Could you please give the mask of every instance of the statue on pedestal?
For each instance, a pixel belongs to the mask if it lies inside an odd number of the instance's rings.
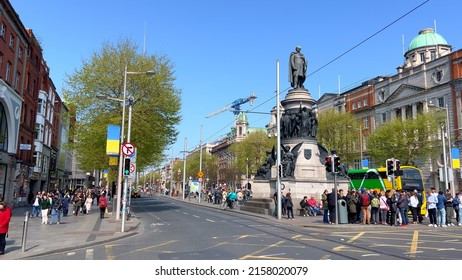
[[[299,88],[304,88],[303,83],[304,83],[306,78],[307,62],[304,55],[301,52],[301,47],[297,45],[295,51],[290,54],[289,65],[289,81],[291,85],[294,89]]]
[[[275,148],[274,145],[271,151],[266,151],[267,157],[265,164],[259,167],[255,176],[256,179],[269,179],[271,176],[271,168],[276,162],[276,157]]]

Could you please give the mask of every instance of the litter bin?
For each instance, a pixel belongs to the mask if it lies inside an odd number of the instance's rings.
[[[348,214],[346,201],[343,199],[339,199],[337,202],[338,221],[339,224],[344,224],[348,223]]]

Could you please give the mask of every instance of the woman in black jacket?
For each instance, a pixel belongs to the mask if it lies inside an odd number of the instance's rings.
[[[387,204],[389,205],[390,209],[389,214],[390,212],[389,221],[390,221],[389,225],[391,226],[395,225],[396,221],[397,206],[396,193],[396,192],[393,188],[389,193],[387,199]]]

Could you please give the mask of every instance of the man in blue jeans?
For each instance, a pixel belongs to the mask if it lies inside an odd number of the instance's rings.
[[[447,227],[446,222],[446,215],[445,204],[447,200],[445,196],[443,195],[443,191],[439,191],[438,194],[437,198],[438,200],[436,205],[437,211],[437,222],[438,226],[443,227]]]
[[[401,227],[406,227],[408,223],[407,212],[408,214],[408,207],[409,201],[407,197],[406,191],[402,190],[397,202],[397,205],[401,215]]]

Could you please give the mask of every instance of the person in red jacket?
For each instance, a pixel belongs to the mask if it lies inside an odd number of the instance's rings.
[[[2,255],[5,253],[6,239],[6,234],[8,233],[10,218],[11,220],[11,208],[7,207],[5,203],[6,202],[0,201],[0,255]]]
[[[108,205],[107,199],[106,198],[105,193],[102,193],[102,194],[99,200],[100,216],[101,219],[104,219],[104,215],[107,207]]]

